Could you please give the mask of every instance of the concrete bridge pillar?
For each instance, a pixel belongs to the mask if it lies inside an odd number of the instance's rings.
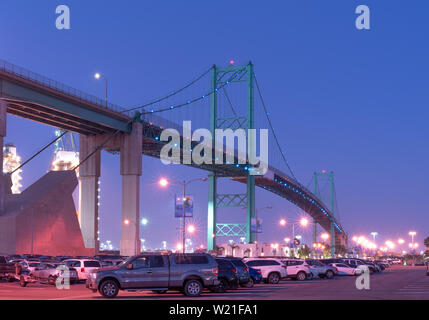
[[[85,247],[93,249],[96,254],[99,250],[98,229],[99,185],[101,155],[99,150],[97,152],[83,162],[79,168],[79,221],[84,241]],[[97,148],[97,140],[96,136],[88,136],[80,135],[79,152],[80,161],[82,161]]]
[[[4,138],[6,135],[6,127],[7,109],[7,105],[5,101],[1,100],[0,101],[0,157],[1,161],[0,180],[0,212],[3,212],[5,209],[5,198],[7,191],[8,185],[6,177],[3,173],[3,156]]]
[[[121,255],[130,256],[140,253],[140,229],[139,225],[140,221],[140,178],[142,174],[142,124],[134,121],[131,134],[122,134],[121,140],[120,153],[120,163],[122,179],[122,233],[120,245],[120,251]]]

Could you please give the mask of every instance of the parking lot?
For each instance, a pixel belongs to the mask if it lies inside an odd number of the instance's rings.
[[[244,300],[276,300],[319,299],[323,300],[364,299],[429,299],[429,280],[424,267],[393,266],[387,270],[370,276],[370,290],[358,290],[355,285],[356,277],[338,276],[331,280],[323,279],[317,279],[303,281],[285,280],[276,285],[266,284],[259,284],[252,288],[241,288],[223,293],[204,292],[201,297],[189,298],[178,292],[169,292],[165,294],[155,294],[151,292],[127,292],[121,291],[116,299],[145,300],[159,300],[170,299],[174,300],[195,299]],[[33,283],[22,289],[17,282],[11,283],[2,280],[0,284],[0,300],[81,300],[104,299],[97,293],[93,293],[82,283],[71,285],[69,290],[58,290],[55,286]]]

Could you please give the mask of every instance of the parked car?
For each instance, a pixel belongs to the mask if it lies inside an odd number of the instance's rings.
[[[377,270],[375,266],[369,262],[365,262],[365,261],[359,259],[349,258],[344,258],[346,259],[342,259],[344,263],[350,266],[350,267],[357,268],[360,266],[367,266],[369,270],[371,273],[376,272],[377,272]]]
[[[101,265],[103,268],[106,267],[116,266],[123,262],[125,260],[119,259],[107,259],[105,260],[100,260]]]
[[[311,277],[311,272],[309,266],[305,261],[306,260],[296,259],[282,259],[283,265],[284,263],[287,267],[287,277],[296,280],[303,281],[307,279],[309,277]]]
[[[13,254],[15,255],[11,255],[7,256],[7,260],[10,261],[15,260],[22,259],[21,255]]]
[[[334,267],[338,270],[337,273],[339,275],[359,275],[362,273],[362,269],[352,267],[344,263],[332,263],[331,266]]]
[[[319,276],[317,277],[323,278],[332,279],[337,272],[337,270],[332,266],[327,265],[317,260],[313,259],[306,259],[305,261],[309,266],[311,273],[312,276],[310,278],[314,276]]]
[[[64,274],[65,270],[57,267],[64,266],[66,267],[66,265],[62,263],[42,263],[28,276],[34,281],[50,284],[51,285],[55,285],[56,281],[58,277]],[[72,268],[68,268],[69,270],[69,279],[71,285],[78,281],[78,275],[76,269]],[[26,286],[26,283],[24,283],[20,280],[21,286]],[[29,281],[24,281],[27,282]]]
[[[237,289],[239,285],[239,279],[236,267],[232,263],[232,262],[227,259],[219,258],[215,258],[218,265],[218,279],[220,283],[217,291],[223,292],[229,289]]]
[[[333,263],[344,263],[343,259],[341,258],[331,258],[327,259],[320,259],[319,261],[325,264],[325,265],[329,265]]]
[[[85,280],[87,279],[90,272],[97,270],[102,267],[100,262],[98,260],[90,259],[68,259],[63,261],[68,267],[76,269],[78,274],[78,280]]]
[[[275,284],[279,283],[281,279],[283,279],[288,276],[286,264],[285,266],[280,259],[272,258],[243,258],[243,262],[248,266],[261,271],[262,278],[266,283]]]
[[[240,258],[226,257],[225,259],[229,260],[235,267],[237,271],[237,275],[239,279],[239,284],[243,287],[247,286],[247,284],[250,280],[249,272],[248,267]]]
[[[22,268],[27,270],[31,273],[38,267],[40,266],[41,262],[37,261],[34,261],[23,260],[19,261],[15,261],[18,263],[22,266]]]
[[[15,264],[13,263],[8,262],[7,257],[8,256],[0,256],[0,279],[4,278],[8,278],[10,279],[9,275],[15,273]]]
[[[262,272],[260,270],[252,268],[253,267],[248,267],[249,269],[249,273],[250,279],[246,286],[250,288],[254,286],[254,284],[258,284],[262,282],[263,278],[262,276]]]
[[[173,254],[151,253],[143,253],[139,255],[131,257],[119,265],[115,267],[99,269],[90,273],[86,283],[86,287],[94,292],[98,290],[100,294],[107,298],[115,298],[120,290],[133,291],[153,291],[157,293],[164,293],[168,290],[178,290],[191,297],[199,296],[205,288],[212,290],[217,287],[220,283],[218,279],[218,265],[213,257],[208,254]]]

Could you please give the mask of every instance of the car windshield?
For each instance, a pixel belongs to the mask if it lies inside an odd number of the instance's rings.
[[[122,262],[118,264],[118,267],[121,267],[127,264],[132,261],[135,257],[130,257],[128,258]]]

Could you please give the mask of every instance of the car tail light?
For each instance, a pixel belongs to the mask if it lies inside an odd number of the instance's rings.
[[[260,270],[256,270],[256,273],[261,274],[261,271]]]
[[[246,267],[243,269],[247,272],[249,272],[249,269],[250,268]]]
[[[84,273],[85,272],[85,268],[81,268],[81,272]]]
[[[212,268],[212,272],[217,276],[218,276],[218,268],[214,268],[213,270]]]
[[[237,273],[237,269],[233,268],[232,271],[232,272],[236,274]]]

